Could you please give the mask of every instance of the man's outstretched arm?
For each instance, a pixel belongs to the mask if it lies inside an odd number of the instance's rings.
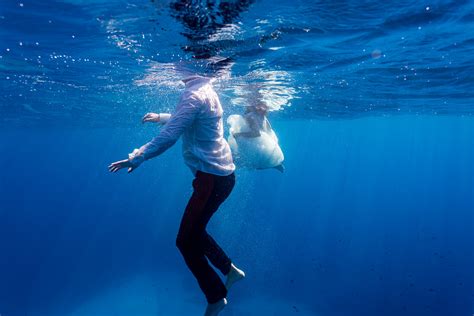
[[[188,100],[178,105],[176,112],[170,116],[169,120],[160,132],[159,135],[152,139],[151,141],[130,153],[128,159],[118,161],[109,165],[109,171],[115,172],[123,168],[128,168],[128,172],[131,172],[139,166],[144,161],[152,158],[161,154],[173,145],[183,133],[185,129],[191,126],[200,110],[200,102],[197,100]]]

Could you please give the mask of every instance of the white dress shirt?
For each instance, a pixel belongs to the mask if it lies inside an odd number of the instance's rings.
[[[183,143],[182,147],[184,160],[194,174],[199,170],[204,172],[222,176],[231,174],[235,169],[230,148],[224,137],[223,122],[223,110],[218,97],[211,84],[211,79],[199,76],[192,76],[183,80],[186,86],[179,102],[173,114],[160,113],[160,122],[166,122],[158,135],[145,145],[129,154],[129,160],[136,167],[145,161],[161,154],[173,145],[182,134]]]

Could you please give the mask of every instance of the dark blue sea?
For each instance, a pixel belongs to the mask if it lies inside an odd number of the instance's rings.
[[[216,78],[215,85],[226,116],[243,113],[245,106],[257,100],[270,108],[269,117],[285,156],[285,171],[236,169],[236,187],[213,218],[208,229],[248,277],[234,286],[228,297],[229,304],[219,316],[404,316],[473,316],[474,305],[474,1],[241,0],[0,0],[0,316],[203,316],[206,301],[175,245],[179,223],[191,191],[193,175],[183,162],[180,143],[132,173],[108,173],[107,166],[114,161],[127,158],[127,154],[159,133],[158,126],[139,122],[146,112],[172,112],[183,89],[182,72],[191,72]]]

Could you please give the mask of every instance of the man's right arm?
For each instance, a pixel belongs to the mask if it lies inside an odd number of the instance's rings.
[[[170,120],[171,116],[171,114],[167,113],[161,113],[157,114],[159,115],[159,121],[157,121],[161,124],[165,124]]]
[[[158,113],[160,114],[154,113],[147,113],[142,119],[142,123],[151,122],[155,123],[159,123],[163,125],[167,123],[170,120],[171,114],[167,113]]]
[[[129,161],[136,167],[141,164],[145,160],[147,160],[159,155],[172,146],[179,138],[183,133],[185,129],[192,125],[201,108],[201,102],[198,100],[187,100],[178,106],[176,112],[169,116],[166,124],[162,129],[158,135],[149,142],[138,149],[135,149],[129,156]]]

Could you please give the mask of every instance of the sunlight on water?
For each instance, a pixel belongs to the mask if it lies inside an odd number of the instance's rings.
[[[46,120],[52,125],[60,115],[63,121],[80,116],[79,124],[95,124],[91,118],[106,107],[121,125],[132,111],[144,111],[152,105],[151,101],[157,94],[153,87],[165,95],[170,95],[165,86],[178,93],[180,74],[175,71],[185,64],[186,71],[219,77],[218,88],[229,100],[224,107],[249,104],[249,97],[255,98],[287,117],[354,117],[383,114],[434,114],[471,115],[474,86],[472,58],[474,38],[466,30],[473,27],[471,17],[474,4],[468,1],[457,3],[446,1],[425,4],[405,1],[395,4],[378,2],[337,4],[315,1],[279,2],[278,7],[267,1],[237,1],[206,6],[197,2],[189,6],[180,1],[71,1],[58,2],[52,7],[36,2],[9,2],[4,4],[0,16],[0,75],[2,79],[2,121],[22,124],[29,118],[32,125]],[[131,105],[127,112],[117,111],[116,100]],[[68,104],[62,102],[67,96]]]

